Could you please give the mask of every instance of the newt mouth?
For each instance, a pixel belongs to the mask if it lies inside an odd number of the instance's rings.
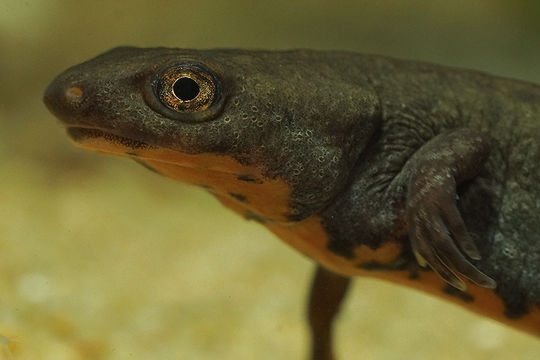
[[[252,200],[257,199],[261,202],[260,210],[265,200],[261,198],[260,187],[264,184],[274,184],[279,190],[283,186],[283,181],[279,179],[267,179],[262,176],[259,168],[246,166],[230,156],[218,155],[210,153],[190,154],[165,147],[153,145],[137,140],[112,134],[99,128],[72,125],[66,127],[67,133],[73,143],[78,147],[97,153],[117,156],[134,160],[138,163],[162,175],[185,182],[200,185],[208,185],[216,192],[225,184],[229,184],[228,190],[221,195],[228,196],[232,193],[242,193],[246,187],[254,186],[253,190],[256,195],[251,196]],[[285,205],[281,212],[286,213],[289,208]],[[288,194],[288,187],[284,194]]]
[[[154,148],[154,147],[144,142],[112,134],[96,128],[89,128],[77,126],[71,126],[66,129],[68,135],[72,141],[81,146],[93,150],[104,151],[111,150],[116,147],[117,147],[120,153],[124,153],[128,150],[138,150]]]
[[[189,154],[176,150],[165,147],[153,145],[134,139],[112,134],[99,128],[89,127],[77,125],[71,125],[66,127],[67,133],[71,140],[76,146],[92,152],[129,158],[138,161],[169,164],[182,168],[203,170],[208,173],[216,173],[243,174],[246,172],[242,165],[231,159],[224,157],[217,157],[212,154]]]

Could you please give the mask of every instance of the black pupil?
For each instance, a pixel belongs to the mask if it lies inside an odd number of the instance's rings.
[[[194,99],[198,95],[200,90],[199,86],[196,81],[187,77],[183,77],[176,81],[173,87],[173,90],[176,97],[183,101],[188,101]]]

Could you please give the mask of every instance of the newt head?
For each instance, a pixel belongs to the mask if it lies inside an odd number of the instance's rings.
[[[308,51],[274,52],[231,50],[213,50],[201,51],[161,48],[145,49],[121,46],[63,72],[47,88],[43,99],[50,111],[60,119],[72,141],[87,150],[129,157],[149,168],[166,176],[203,187],[214,194],[224,203],[245,216],[265,222],[284,222],[297,221],[318,213],[331,202],[347,182],[356,160],[377,128],[379,113],[378,99],[368,87],[349,81],[343,71],[336,71],[321,54]]]

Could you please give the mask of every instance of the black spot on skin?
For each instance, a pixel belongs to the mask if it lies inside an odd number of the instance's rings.
[[[270,222],[269,219],[254,212],[250,210],[246,211],[246,212],[244,216],[246,220],[254,220],[262,224],[266,224],[266,223]]]
[[[200,183],[198,183],[194,184],[194,185],[210,191],[211,190],[215,189],[214,188],[208,185]]]
[[[409,270],[409,274],[408,278],[412,280],[416,280],[419,279],[418,267],[414,266],[414,267],[411,266]]]
[[[388,263],[381,263],[376,261],[372,261],[358,265],[357,267],[365,270],[372,271],[395,271],[408,270],[410,265],[401,258],[400,258],[394,262]]]
[[[523,303],[516,306],[512,306],[514,305],[505,301],[505,310],[504,314],[507,318],[512,319],[518,319],[522,317],[527,314],[529,310]]]
[[[300,221],[306,218],[306,213],[302,212],[295,212],[299,209],[292,209],[291,208],[292,212],[286,215],[289,222],[295,222]]]
[[[260,184],[264,183],[261,180],[254,178],[248,175],[238,174],[237,177],[238,180],[253,183]]]
[[[159,172],[159,171],[149,165],[143,161],[136,158],[133,158],[134,161],[147,169],[157,174],[163,175]],[[130,153],[126,153],[126,154],[131,155]]]
[[[419,268],[418,264],[414,261],[408,260],[402,256],[393,262],[389,263],[382,263],[375,261],[370,262],[358,265],[357,267],[368,271],[404,271],[404,270],[409,272],[408,278],[412,280],[420,279],[419,270],[424,271],[431,271],[428,269]]]
[[[248,202],[247,199],[248,198],[244,195],[236,193],[229,193],[230,196],[241,202],[246,203]]]
[[[445,294],[458,298],[467,303],[470,303],[474,301],[474,297],[473,296],[454,287],[450,285],[446,285],[446,286],[442,288],[442,290]]]
[[[343,257],[346,259],[350,260],[354,258],[353,250],[354,246],[348,243],[335,240],[333,236],[330,236],[329,243],[328,241],[327,248],[328,250],[335,254]],[[323,225],[327,232],[329,231],[325,223],[323,221]]]

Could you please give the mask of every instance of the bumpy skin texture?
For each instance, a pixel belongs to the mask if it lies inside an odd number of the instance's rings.
[[[282,179],[290,188],[289,210],[283,217],[292,223],[318,215],[329,238],[328,251],[351,259],[360,244],[376,250],[389,240],[401,242],[404,248],[394,264],[365,264],[366,268],[408,268],[426,262],[454,287],[465,289],[459,274],[485,287],[493,288],[505,304],[507,317],[519,317],[540,304],[540,116],[540,86],[528,83],[495,77],[476,72],[433,65],[344,52],[211,50],[205,51],[157,48],[153,49],[118,48],[62,73],[47,90],[45,100],[50,110],[68,126],[73,140],[90,135],[79,127],[93,128],[122,138],[128,146],[167,148],[190,154],[210,153],[227,155],[246,165],[260,168],[266,177]],[[178,61],[200,64],[211,70],[220,81],[219,89],[222,102],[207,116],[171,118],[156,110],[151,85],[157,73]],[[262,222],[285,222],[271,212],[245,214]],[[76,85],[84,90],[84,97],[67,95],[65,90]]]

